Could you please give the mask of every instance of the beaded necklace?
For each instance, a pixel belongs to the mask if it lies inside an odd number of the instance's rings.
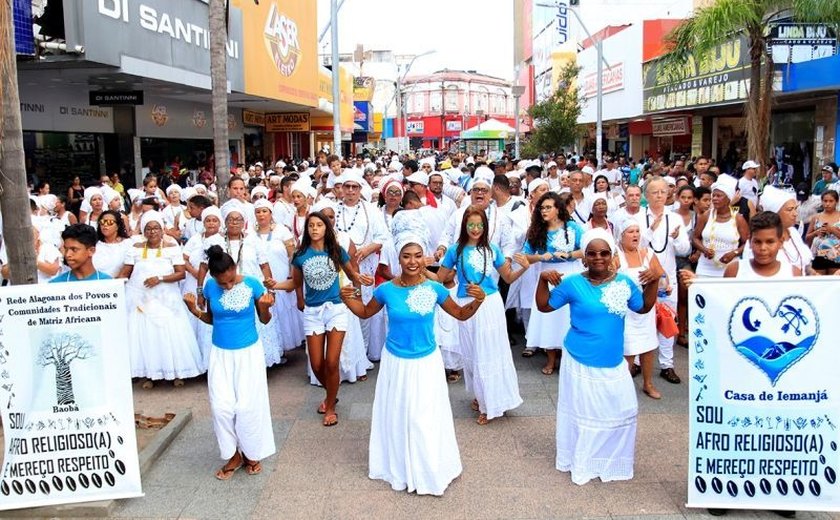
[[[474,282],[470,281],[467,275],[467,272],[464,267],[463,260],[463,250],[461,255],[459,255],[459,269],[462,275],[469,285],[470,284],[481,285],[486,278],[487,274],[487,248],[481,247],[482,261],[482,270],[481,277],[478,282]],[[476,245],[475,248],[477,250],[479,249]]]
[[[244,243],[244,236],[240,235],[239,243],[238,252],[236,256],[235,263],[237,269],[237,273],[241,273],[241,266],[240,264],[242,256],[242,252]],[[232,257],[233,257],[230,240],[226,234],[225,238],[226,252]]]
[[[718,222],[716,210],[712,209],[710,217],[710,231],[708,244],[704,244],[714,252],[714,246],[716,242],[716,226]],[[721,223],[726,223],[733,219],[737,231],[737,225],[736,216],[739,212],[730,210],[731,214],[729,219]],[[726,266],[717,258],[711,259],[716,267],[720,268]]]
[[[142,255],[142,259],[147,259],[148,257],[148,242],[147,240],[144,244]],[[161,240],[161,242],[158,247],[157,250],[156,257],[159,258],[162,256],[162,248],[163,240]]]
[[[338,219],[336,219],[336,230],[347,233],[352,243],[357,246],[367,243],[370,229],[370,222],[368,216],[366,205],[361,201],[357,204],[355,212],[349,226],[347,224],[345,210],[346,207],[342,201],[338,204],[341,217],[342,228],[338,226]],[[360,208],[364,212],[365,218],[365,231],[363,237],[363,239],[359,242],[354,241],[350,232],[354,227],[358,216],[360,212]]]

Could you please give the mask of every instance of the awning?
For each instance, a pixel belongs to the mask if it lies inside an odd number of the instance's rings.
[[[489,119],[460,133],[460,139],[465,140],[481,140],[504,139],[515,136],[515,129],[500,121],[495,119]]]

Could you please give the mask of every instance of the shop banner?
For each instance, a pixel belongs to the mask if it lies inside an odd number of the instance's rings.
[[[407,121],[407,134],[424,134],[424,121]]]
[[[265,127],[265,115],[262,113],[244,109],[242,113],[243,123],[244,125],[248,126]]]
[[[781,64],[798,63],[831,56],[837,53],[838,42],[835,30],[827,25],[794,23],[790,20],[771,24],[767,42],[768,49],[775,64]]]
[[[307,112],[300,112],[296,113],[271,113],[265,114],[265,127],[267,132],[309,132],[311,128],[310,125],[310,114]]]
[[[608,68],[604,68],[602,74],[602,93],[606,94],[622,90],[624,87],[624,63],[621,62],[613,64]],[[596,96],[597,92],[597,73],[591,73],[584,76],[583,97],[586,99]]]
[[[689,289],[690,350],[688,507],[777,510],[840,511],[840,486],[837,482],[840,459],[837,446],[840,441],[840,379],[835,368],[840,365],[839,343],[840,323],[835,314],[840,281],[827,276],[786,281],[778,280],[749,281],[712,279],[698,280]]]
[[[652,121],[652,136],[657,137],[687,135],[689,131],[688,117],[679,117],[677,118],[669,118]]]
[[[127,329],[124,281],[108,281],[60,283],[3,288],[0,292],[0,399],[5,447],[0,484],[0,510],[142,496],[135,429],[128,347],[124,337]]]
[[[354,78],[354,101],[361,101],[372,102],[376,83],[375,78],[371,77],[360,76]]]

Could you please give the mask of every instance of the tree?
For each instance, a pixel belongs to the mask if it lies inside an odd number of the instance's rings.
[[[534,123],[534,130],[529,139],[524,145],[522,155],[526,157],[534,157],[543,152],[555,151],[573,144],[575,140],[583,135],[582,129],[577,122],[582,110],[581,99],[576,83],[576,79],[580,69],[576,64],[568,63],[562,70],[559,77],[559,84],[552,96],[545,100],[531,106],[528,111]]]
[[[42,367],[55,366],[56,399],[59,406],[75,404],[75,400],[73,388],[72,375],[70,368],[73,361],[87,359],[95,355],[92,345],[80,335],[75,333],[59,333],[51,336],[44,340],[39,350],[37,364]]]
[[[230,178],[230,165],[227,86],[227,0],[209,0],[209,18],[211,73],[211,99],[213,119],[214,160],[215,174],[220,204],[225,202],[227,198],[227,185]]]
[[[3,241],[5,242],[11,274],[11,281],[13,285],[33,284],[37,282],[36,256],[33,245],[30,206],[28,195],[18,87],[15,46],[14,42],[11,0],[0,0],[0,121],[0,203],[0,210],[3,221]]]
[[[750,79],[748,87],[748,97],[745,108],[748,153],[750,158],[763,164],[769,156],[770,127],[773,98],[773,61],[767,45],[767,36],[772,22],[782,17],[790,17],[797,22],[811,23],[840,24],[840,0],[715,0],[711,4],[698,10],[674,29],[666,38],[668,53],[664,55],[662,64],[675,79],[679,79],[679,67],[693,56],[700,61],[718,45],[739,34],[744,34],[748,40],[750,61]]]

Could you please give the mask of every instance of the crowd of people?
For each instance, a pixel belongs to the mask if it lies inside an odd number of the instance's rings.
[[[203,174],[192,187],[170,182],[163,191],[156,175],[146,175],[140,189],[126,189],[109,177],[86,189],[75,180],[66,196],[55,196],[42,186],[31,202],[40,282],[127,278],[128,338],[132,374],[145,389],[163,380],[180,387],[186,380],[207,372],[214,426],[225,463],[216,476],[226,481],[241,467],[259,474],[260,460],[274,452],[265,368],[285,363],[287,351],[306,345],[310,382],[325,388],[318,410],[326,427],[338,424],[339,383],[362,381],[379,362],[370,445],[370,477],[388,481],[393,488],[439,495],[462,470],[446,384],[464,380],[479,425],[496,420],[523,403],[513,361],[514,335],[524,333],[523,357],[546,353],[541,371],[547,378],[559,370],[556,467],[578,482],[632,479],[638,404],[632,378],[641,375],[643,394],[659,400],[658,382],[682,383],[674,367],[674,345],[687,346],[687,287],[695,277],[743,277],[835,274],[840,266],[840,218],[837,187],[825,180],[814,215],[800,215],[795,192],[761,184],[757,162],[743,162],[740,178],[715,172],[707,157],[634,167],[622,158],[557,154],[537,160],[493,160],[460,154],[343,159],[321,153],[315,160],[236,169],[225,187]],[[672,332],[659,323],[668,319],[678,327]]]

